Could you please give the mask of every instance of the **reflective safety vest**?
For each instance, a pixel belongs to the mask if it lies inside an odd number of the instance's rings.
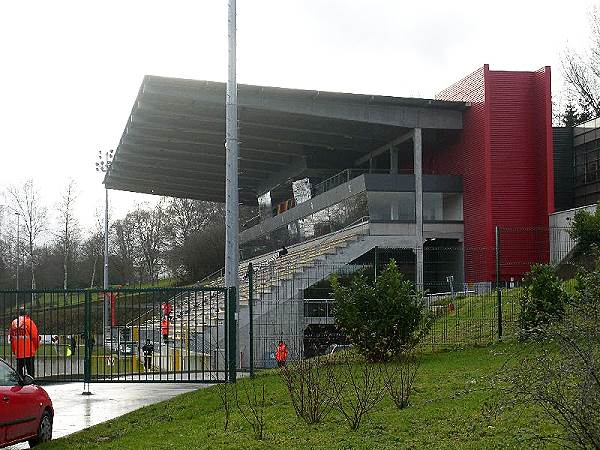
[[[161,325],[161,333],[163,336],[167,336],[169,331],[169,324],[168,320],[164,319],[166,320],[162,320]]]
[[[28,358],[34,356],[39,346],[40,340],[36,324],[31,320],[29,316],[25,315],[26,316],[20,316],[11,323],[10,334],[11,349],[16,358]]]
[[[287,359],[288,353],[288,349],[284,342],[283,344],[278,345],[275,355],[278,362],[285,362]]]

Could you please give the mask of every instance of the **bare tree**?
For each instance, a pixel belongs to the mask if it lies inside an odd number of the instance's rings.
[[[286,385],[291,402],[297,416],[301,418],[308,424],[320,423],[331,411],[338,400],[336,396],[337,392],[334,387],[335,381],[335,367],[328,357],[301,358],[291,364],[283,366],[280,373]]]
[[[59,243],[63,252],[63,289],[67,290],[69,277],[68,278],[69,263],[73,257],[74,245],[79,233],[79,227],[77,218],[74,213],[74,206],[77,196],[75,180],[70,179],[67,184],[61,198],[57,206],[60,224],[59,234],[58,232]]]
[[[160,261],[165,244],[165,237],[166,221],[162,201],[152,209],[142,209],[139,207],[132,215],[135,225],[136,239],[147,274],[150,281],[157,281],[160,267]]]
[[[120,262],[122,275],[124,280],[130,284],[133,280],[135,269],[136,256],[135,251],[135,224],[134,219],[130,213],[122,219],[114,221],[112,226],[113,232],[113,252]]]
[[[366,361],[362,364],[358,364],[354,361],[348,359],[339,365],[333,385],[336,401],[336,409],[342,414],[351,430],[357,431],[364,417],[373,410],[382,399],[385,391],[381,371],[381,366]]]
[[[224,415],[224,431],[227,431],[229,425],[231,408],[230,407],[231,392],[231,388],[229,383],[220,383],[217,388],[223,409]]]
[[[562,63],[566,84],[567,82],[569,94],[574,97],[582,110],[581,112],[590,114],[593,116],[600,116],[600,10],[596,7],[590,11],[589,17],[591,37],[590,35],[591,43],[590,48],[584,52],[579,52],[573,49],[568,48],[563,54]]]
[[[16,260],[14,257],[14,253],[16,239],[13,231],[15,227],[11,220],[11,215],[9,212],[8,208],[0,206],[0,285],[4,287],[11,287],[10,279],[12,275],[9,268],[14,266],[16,264]]]
[[[200,232],[208,225],[224,219],[224,208],[222,204],[211,202],[177,198],[171,198],[168,203],[166,210],[171,225],[170,230],[174,245],[183,246],[189,237],[191,233]]]
[[[256,439],[263,440],[266,421],[265,414],[266,401],[265,390],[265,381],[264,377],[258,377],[254,382],[242,381],[235,384],[235,396],[236,404],[240,413],[244,419],[252,428]],[[241,388],[244,394],[241,398],[238,392]]]
[[[34,267],[35,269],[35,251],[36,241],[46,229],[46,209],[41,203],[39,192],[34,185],[33,180],[29,179],[20,187],[13,186],[8,188],[7,191],[15,209],[22,217],[28,243],[27,251],[28,250],[31,272],[31,289],[36,288]]]
[[[409,406],[410,399],[412,392],[415,379],[421,362],[420,355],[415,351],[414,347],[409,347],[398,355],[398,357],[383,365],[382,370],[383,379],[386,390],[398,409],[403,409]]]
[[[81,251],[80,255],[82,259],[78,262],[80,264],[86,261],[85,268],[90,271],[85,275],[89,281],[89,287],[92,288],[96,285],[96,276],[98,263],[103,250],[103,233],[93,230],[83,241],[81,247]]]

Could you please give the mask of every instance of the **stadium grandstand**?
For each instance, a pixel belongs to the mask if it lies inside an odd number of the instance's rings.
[[[496,227],[548,227],[548,215],[554,211],[553,147],[549,66],[533,72],[493,71],[486,65],[440,93],[435,99],[408,98],[238,85],[240,158],[239,165],[239,197],[242,204],[257,206],[259,215],[240,226],[241,260],[239,271],[239,329],[242,366],[250,348],[243,338],[249,325],[248,264],[254,267],[255,359],[259,365],[268,366],[273,342],[283,339],[301,352],[307,331],[332,326],[331,317],[311,317],[305,294],[333,274],[350,274],[382,255],[397,259],[406,275],[429,292],[489,289],[496,276],[493,247]],[[105,181],[106,188],[159,195],[223,202],[225,197],[225,83],[145,76]],[[511,258],[510,252],[528,260],[548,261],[549,241],[530,246],[523,234],[516,237],[504,258]],[[222,314],[206,317],[193,308],[181,308],[183,317],[204,321],[209,326],[218,326]],[[205,286],[223,286],[221,270],[201,282]],[[518,265],[502,274],[506,279],[522,276],[524,268]]]

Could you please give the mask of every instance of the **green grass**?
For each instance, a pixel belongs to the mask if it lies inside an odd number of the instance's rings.
[[[455,309],[451,312],[447,307],[451,301],[450,297],[434,301],[433,311],[437,310],[439,314],[436,318],[429,334],[423,341],[423,346],[446,347],[460,346],[487,345],[497,340],[498,336],[497,319],[497,291],[492,291],[484,294],[465,296],[457,296],[453,303]],[[520,288],[502,289],[503,331],[503,336],[508,337],[514,335],[517,329],[516,324],[520,308],[519,303],[519,297],[522,291]]]
[[[255,440],[251,429],[234,406],[228,432],[223,431],[223,414],[217,388],[213,387],[182,395],[168,401],[150,406],[40,447],[44,449],[71,449],[184,448],[299,449],[310,448],[327,449],[416,448],[462,449],[493,448],[535,448],[535,443],[525,439],[522,429],[534,424],[538,429],[553,430],[534,410],[516,407],[493,418],[484,413],[484,405],[494,401],[498,394],[492,386],[491,379],[508,359],[510,354],[518,348],[516,344],[500,344],[487,347],[425,354],[415,385],[415,391],[410,408],[398,412],[388,397],[367,417],[357,432],[349,431],[341,415],[334,411],[322,424],[309,426],[295,416],[282,381],[274,371],[265,372],[253,380],[246,379],[237,383],[265,383],[267,395],[266,422],[266,434],[262,441]]]

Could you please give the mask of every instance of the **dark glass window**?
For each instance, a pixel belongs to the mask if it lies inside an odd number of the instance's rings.
[[[6,364],[0,361],[0,386],[16,386],[19,382],[18,377],[16,372]]]

